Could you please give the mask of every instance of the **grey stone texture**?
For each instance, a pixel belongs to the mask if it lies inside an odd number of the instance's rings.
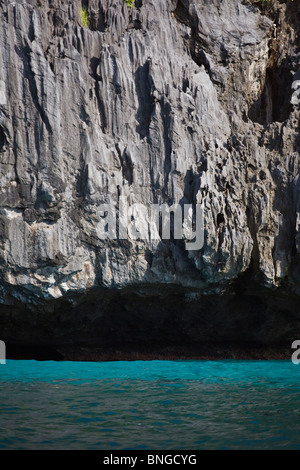
[[[271,5],[239,0],[137,0],[134,8],[128,8],[123,0],[24,0],[16,1],[2,0],[0,4],[0,317],[1,339],[11,342],[64,344],[68,341],[103,344],[111,338],[117,340],[204,341],[266,341],[295,340],[299,329],[300,262],[299,133],[300,90],[300,8],[297,2],[272,0]],[[100,205],[109,202],[117,204],[121,194],[130,204],[199,204],[203,207],[205,228],[203,249],[196,251],[187,251],[183,240],[103,240],[97,234]],[[88,8],[89,24],[82,25],[81,10]],[[150,221],[142,216],[142,228],[148,230]]]

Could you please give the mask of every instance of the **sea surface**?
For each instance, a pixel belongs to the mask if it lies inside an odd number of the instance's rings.
[[[48,449],[151,450],[252,449],[300,449],[300,365],[295,365],[290,361],[153,361],[119,362],[69,362],[8,360],[5,365],[0,364],[0,449]]]

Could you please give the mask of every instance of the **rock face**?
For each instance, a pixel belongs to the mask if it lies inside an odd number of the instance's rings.
[[[300,8],[297,2],[272,0],[266,7],[262,2],[234,0],[136,0],[134,8],[128,8],[123,0],[45,0],[2,0],[0,7],[0,336],[9,344],[33,344],[60,348],[77,345],[103,347],[120,343],[198,344],[208,342],[274,344],[280,342],[290,343],[300,335],[300,215],[299,181],[300,41]],[[102,221],[99,207],[106,202],[118,206],[121,196],[130,205],[172,204],[202,206],[204,218],[204,246],[198,250],[187,250],[183,239],[106,239],[98,235]],[[149,231],[150,221],[146,214],[140,214],[141,230]],[[88,12],[88,21],[83,21],[83,11]]]

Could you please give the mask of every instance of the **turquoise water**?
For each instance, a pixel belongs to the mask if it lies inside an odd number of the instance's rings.
[[[246,449],[300,449],[300,367],[289,361],[187,361],[85,362],[60,362],[16,361],[8,360],[5,365],[0,365],[0,449],[72,449],[133,450],[144,449],[157,450]]]

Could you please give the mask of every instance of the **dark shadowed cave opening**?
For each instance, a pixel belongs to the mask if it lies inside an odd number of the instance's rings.
[[[298,298],[272,295],[257,285],[249,284],[249,273],[237,281],[232,292],[222,296],[214,295],[197,295],[193,298],[181,287],[164,286],[142,294],[129,288],[122,291],[97,290],[71,304],[65,301],[57,301],[50,306],[37,308],[26,314],[20,310],[16,316],[14,325],[10,328],[6,318],[12,313],[10,308],[2,312],[2,322],[7,325],[2,333],[2,338],[7,346],[7,359],[64,360],[90,360],[94,361],[113,360],[222,358],[235,359],[289,358],[291,345],[300,330],[300,319],[298,313]]]

